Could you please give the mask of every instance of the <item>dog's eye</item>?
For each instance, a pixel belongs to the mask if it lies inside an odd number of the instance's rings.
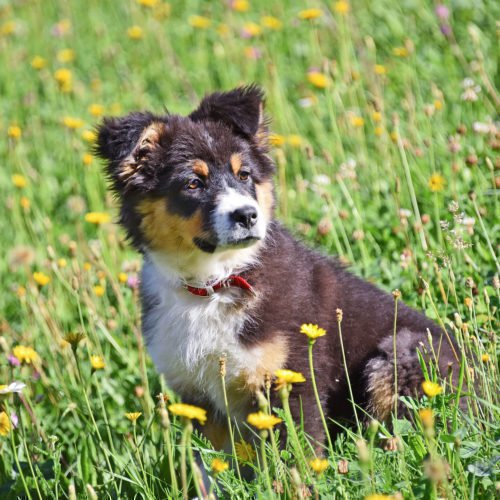
[[[196,178],[191,180],[188,182],[187,187],[189,190],[193,190],[203,188],[204,186],[201,180],[200,180]]]
[[[249,179],[250,175],[250,173],[246,171],[240,171],[239,174],[239,179],[242,181],[247,181]]]

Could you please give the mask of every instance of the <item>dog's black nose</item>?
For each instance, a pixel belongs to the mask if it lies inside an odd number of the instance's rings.
[[[255,207],[249,206],[244,206],[232,212],[231,217],[234,222],[241,225],[246,228],[249,229],[256,224],[257,220],[257,211]]]

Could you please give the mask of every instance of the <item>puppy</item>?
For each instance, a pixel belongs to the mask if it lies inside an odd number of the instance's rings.
[[[256,409],[255,394],[278,368],[289,368],[303,373],[308,382],[294,386],[290,403],[296,421],[302,420],[306,432],[321,443],[325,437],[310,381],[307,338],[299,332],[303,323],[317,324],[328,332],[314,344],[316,382],[325,414],[336,421],[353,417],[339,334],[336,311],[343,310],[341,327],[346,363],[355,403],[375,418],[387,420],[401,395],[420,395],[423,378],[417,355],[418,348],[427,360],[436,358],[442,376],[452,367],[457,373],[458,357],[446,334],[424,315],[400,303],[398,307],[394,353],[394,297],[349,273],[336,261],[314,252],[292,237],[274,217],[273,162],[268,153],[268,131],[263,111],[263,92],[255,85],[209,94],[189,116],[136,113],[120,118],[106,118],[98,129],[97,154],[106,160],[106,171],[120,204],[120,221],[135,248],[144,255],[141,279],[142,329],[152,359],[170,387],[186,402],[208,409],[208,421],[203,430],[217,448],[228,448],[225,406],[218,361],[224,355],[230,414],[243,430],[247,415]],[[395,391],[394,359],[397,365],[397,395]]]

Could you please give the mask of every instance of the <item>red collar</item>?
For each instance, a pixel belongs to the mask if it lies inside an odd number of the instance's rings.
[[[198,296],[210,296],[219,290],[225,288],[235,287],[240,288],[249,292],[253,294],[254,290],[247,280],[241,276],[237,275],[232,275],[227,278],[223,280],[217,282],[213,284],[198,288],[187,284],[184,285],[184,288],[192,294]]]

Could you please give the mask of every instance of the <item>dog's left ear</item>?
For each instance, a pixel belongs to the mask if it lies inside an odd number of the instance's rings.
[[[227,125],[236,133],[250,139],[255,139],[258,144],[263,144],[267,138],[267,126],[264,114],[264,91],[258,86],[253,84],[243,87],[239,87],[228,92],[217,92],[209,95],[204,98],[197,109],[188,116],[194,121],[209,120],[222,122]]]

